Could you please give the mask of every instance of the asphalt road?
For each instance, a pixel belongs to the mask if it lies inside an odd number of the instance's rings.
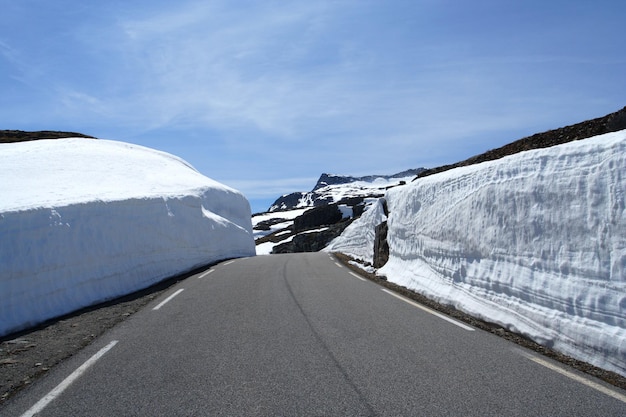
[[[0,411],[0,416],[367,416],[626,416],[626,393],[495,336],[432,313],[387,292],[375,284],[355,276],[324,253],[257,256],[223,263],[178,283],[163,296],[109,332],[6,403]]]

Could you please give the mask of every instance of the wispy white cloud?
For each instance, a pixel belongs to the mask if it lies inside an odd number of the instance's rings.
[[[167,107],[166,111],[154,112],[166,116],[166,123],[176,118],[191,119],[227,129],[246,125],[283,139],[295,138],[317,121],[337,122],[336,118],[354,111],[354,94],[345,88],[350,85],[345,73],[336,72],[340,62],[333,62],[311,67],[309,62],[318,59],[307,51],[316,40],[313,35],[324,22],[324,9],[300,3],[299,7],[287,7],[283,10],[269,9],[249,10],[244,13],[235,13],[231,10],[217,17],[214,10],[204,10],[205,25],[198,24],[191,28],[180,24],[169,25],[164,33],[160,31],[162,18],[158,17],[147,21],[127,23],[128,30],[135,34],[126,46],[131,50],[149,51],[140,56],[145,79],[152,80],[145,94],[137,98],[149,100],[148,106]],[[198,17],[201,12],[195,8],[174,20],[188,22],[190,14],[199,23],[204,21]]]
[[[1,99],[3,119],[75,124],[71,129],[96,134],[100,129],[110,138],[139,137],[142,145],[162,147],[187,159],[207,175],[237,179],[248,192],[264,196],[288,185],[291,190],[311,187],[307,184],[271,184],[278,170],[284,177],[310,177],[325,171],[347,174],[391,173],[397,170],[458,160],[531,133],[622,107],[624,58],[617,52],[624,26],[613,14],[594,6],[579,16],[570,9],[558,10],[538,0],[513,5],[485,2],[468,4],[430,0],[401,1],[339,0],[306,1],[200,0],[84,3],[73,0],[47,2],[44,12],[20,2],[12,3],[14,27],[32,27],[28,37],[20,36],[3,26],[0,30],[0,90],[14,92]],[[609,31],[589,22],[589,13]],[[237,178],[270,178],[256,183]],[[553,19],[565,12],[567,19]]]
[[[518,109],[524,86],[516,87],[513,80],[498,80],[497,71],[504,65],[518,65],[507,56],[476,59],[462,58],[455,42],[440,41],[438,52],[430,45],[412,46],[406,51],[367,53],[369,35],[362,38],[358,32],[347,34],[340,29],[352,11],[350,3],[320,2],[291,2],[276,7],[261,3],[248,4],[246,9],[233,8],[227,3],[189,2],[168,9],[119,21],[112,35],[118,41],[116,54],[129,70],[119,75],[125,87],[119,94],[101,98],[98,103],[116,110],[117,117],[152,128],[174,124],[201,125],[223,130],[242,129],[256,130],[277,140],[307,140],[314,135],[331,135],[337,131],[352,131],[362,142],[403,137],[405,142],[418,136],[451,138],[462,130],[465,136],[489,129],[495,129],[514,118],[523,123],[527,121]],[[508,109],[509,117],[499,117],[497,109]],[[496,109],[496,115],[486,113],[487,109]],[[503,89],[509,89],[509,97],[503,96]],[[85,90],[84,95],[94,96]]]

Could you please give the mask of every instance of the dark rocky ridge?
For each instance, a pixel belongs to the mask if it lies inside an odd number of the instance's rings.
[[[324,206],[332,203],[354,205],[349,202],[339,201],[333,201],[332,197],[322,192],[317,191],[330,185],[348,184],[356,181],[372,182],[379,178],[383,178],[387,180],[416,176],[425,170],[425,168],[419,168],[406,170],[392,175],[371,175],[359,177],[329,174],[323,173],[318,180],[313,188],[310,192],[296,192],[284,195],[278,198],[270,207],[268,212],[275,212],[295,209],[303,206],[302,202],[306,203],[304,206],[315,207]],[[379,193],[374,192],[367,197],[383,197],[385,189],[381,189]]]
[[[422,168],[418,168],[416,169],[409,169],[393,175],[371,175],[359,177],[348,176],[327,174],[328,173],[323,173],[318,180],[312,191],[315,191],[320,188],[330,185],[343,184],[360,181],[372,182],[378,178],[391,179],[398,178],[402,178],[419,175],[423,171],[426,169]]]
[[[270,207],[269,212],[277,211],[282,211],[291,209],[297,207],[301,200],[305,198],[308,193],[306,192],[295,192],[288,194],[284,195],[275,200]]]
[[[335,203],[309,209],[295,219],[292,225],[256,240],[256,244],[271,242],[276,243],[291,238],[291,240],[275,246],[272,253],[316,252],[324,248],[336,237],[340,235],[347,226],[351,223],[352,219],[344,218],[338,204]],[[269,230],[271,225],[284,222],[286,219],[274,218],[260,223],[254,228],[258,230]],[[362,214],[363,208],[361,204],[363,199],[355,199],[351,207],[355,216]]]
[[[425,170],[417,175],[416,179],[462,166],[466,166],[497,159],[520,152],[530,150],[550,147],[573,141],[590,138],[594,136],[626,129],[626,106],[618,111],[602,117],[586,121],[572,125],[536,134],[513,142],[503,146],[472,157],[466,160],[452,164]]]
[[[92,139],[96,139],[95,137],[73,132],[49,131],[32,131],[10,130],[0,130],[0,143],[9,143],[29,141],[45,139],[58,139],[63,138],[76,137]]]
[[[318,207],[308,210],[304,213],[295,219],[293,227],[295,232],[299,232],[318,227],[337,223],[342,220],[342,214],[339,209],[337,204],[333,204],[325,206]]]

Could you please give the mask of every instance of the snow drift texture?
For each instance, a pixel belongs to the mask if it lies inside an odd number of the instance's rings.
[[[388,230],[390,260],[379,272],[393,281],[492,322],[496,322],[562,352],[626,376],[626,213],[625,208],[626,130],[546,149],[526,152],[483,164],[460,168],[420,179],[403,187],[391,189],[386,195],[389,207]],[[362,225],[363,229],[373,228],[375,224]]]
[[[367,206],[367,210],[357,219],[346,228],[341,235],[334,239],[324,250],[328,252],[340,252],[345,253],[372,264],[374,261],[375,226],[387,220],[383,206],[382,199],[378,199]]]
[[[248,202],[243,195],[200,174],[181,159],[165,153],[134,145],[104,140],[64,139],[0,145],[0,335],[23,329],[53,317],[147,287],[165,278],[218,260],[255,254]]]

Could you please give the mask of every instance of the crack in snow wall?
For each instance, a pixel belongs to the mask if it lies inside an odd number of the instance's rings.
[[[626,130],[546,149],[526,152],[483,164],[460,168],[421,179],[404,187],[389,190],[386,196],[389,206],[388,233],[390,260],[379,272],[390,280],[489,321],[500,324],[562,352],[600,367],[626,375],[626,212],[625,208]]]

